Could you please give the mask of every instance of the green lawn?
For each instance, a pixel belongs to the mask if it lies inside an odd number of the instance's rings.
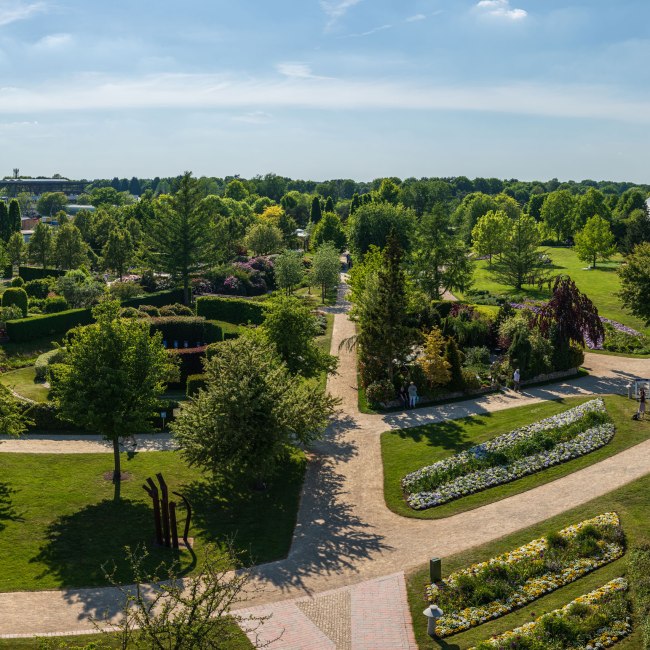
[[[305,468],[304,454],[296,454],[285,464],[267,492],[255,492],[245,480],[232,484],[210,482],[203,474],[187,467],[177,452],[147,452],[123,457],[122,469],[132,476],[122,484],[122,502],[114,505],[112,484],[103,474],[112,470],[112,456],[108,454],[0,454],[0,591],[35,590],[102,585],[107,584],[100,565],[111,560],[118,562],[118,580],[130,579],[122,558],[125,545],[152,544],[153,520],[151,502],[141,486],[146,478],[162,471],[171,489],[187,496],[195,510],[190,535],[194,537],[196,554],[201,558],[201,548],[210,540],[222,546],[231,537],[245,564],[261,563],[285,557],[290,546]],[[175,556],[172,551],[150,548],[150,569]],[[196,561],[186,552],[179,557],[184,571],[192,571]],[[181,509],[179,519],[184,525],[184,513]]]
[[[35,381],[35,370],[34,366],[29,366],[21,369],[11,371],[0,375],[0,382],[20,395],[37,402],[46,402],[49,394],[49,389],[42,383]]]
[[[650,521],[648,517],[648,495],[650,491],[650,475],[579,507],[524,530],[462,553],[443,559],[443,576],[474,563],[484,561],[494,556],[515,548],[535,538],[605,512],[615,511],[619,514],[626,536],[628,546],[650,543]],[[426,620],[422,613],[427,604],[424,595],[424,588],[428,580],[428,567],[423,567],[411,573],[407,578],[407,590],[416,638],[420,650],[465,650],[480,641],[509,630],[567,603],[577,596],[588,592],[614,578],[625,574],[626,556],[508,615],[443,640],[431,640],[426,633]],[[614,647],[624,650],[633,650],[641,647],[641,637],[638,631]]]
[[[616,272],[623,258],[618,254],[609,262],[598,262],[596,270],[587,270],[588,264],[580,261],[572,248],[544,248],[553,262],[552,274],[568,274],[575,281],[578,288],[590,298],[598,308],[601,316],[610,318],[650,335],[650,331],[641,320],[624,311],[617,294],[620,289],[619,277]],[[475,262],[474,289],[485,290],[498,294],[523,294],[536,299],[546,299],[551,295],[546,287],[541,293],[536,287],[525,285],[521,291],[517,291],[494,280],[489,272],[487,259]]]
[[[615,454],[650,437],[650,421],[637,422],[631,420],[631,414],[636,408],[636,404],[621,396],[606,396],[605,401],[606,407],[616,426],[616,434],[611,442],[594,452],[521,479],[458,499],[434,508],[418,511],[411,509],[405,501],[401,486],[401,479],[408,473],[447,457],[513,429],[569,409],[592,398],[575,398],[519,407],[498,412],[407,429],[383,432],[381,440],[384,475],[384,493],[387,506],[394,512],[402,516],[425,519],[438,519],[469,510],[503,499],[556,479]]]
[[[112,650],[122,648],[120,636],[113,633],[111,634],[94,634],[59,637],[10,639],[0,639],[0,650]],[[239,628],[233,625],[232,633],[233,638],[219,646],[223,650],[248,650],[254,647]],[[150,646],[130,643],[128,649],[139,650],[149,650]]]

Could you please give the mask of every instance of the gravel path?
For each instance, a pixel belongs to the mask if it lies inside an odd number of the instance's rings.
[[[329,309],[335,316],[331,351],[340,355],[339,373],[328,381],[328,389],[341,399],[341,412],[324,440],[313,446],[314,458],[308,468],[291,550],[286,559],[254,568],[255,584],[263,588],[246,606],[250,607],[299,598],[300,604],[291,609],[313,623],[329,605],[327,600],[321,609],[304,604],[304,598],[386,576],[393,575],[423,563],[431,556],[444,557],[503,536],[546,519],[606,493],[650,472],[650,440],[570,475],[509,498],[441,520],[431,521],[402,518],[387,509],[384,502],[380,439],[382,431],[505,409],[562,397],[625,392],[627,383],[634,376],[650,376],[650,360],[587,354],[585,365],[591,376],[526,390],[521,393],[507,392],[451,404],[385,415],[370,415],[358,413],[355,353],[340,344],[354,335],[354,324],[348,319],[343,286],[336,306]],[[114,589],[90,589],[0,594],[0,635],[46,633],[91,630],[88,615],[116,611]],[[48,453],[82,452],[102,442],[73,435],[70,440],[42,439],[0,443],[0,450],[26,451],[48,445]],[[317,629],[332,638],[331,621]],[[162,446],[171,442],[155,436]],[[336,600],[345,606],[347,595]],[[294,647],[280,643],[272,648]],[[404,598],[396,607],[406,607]]]

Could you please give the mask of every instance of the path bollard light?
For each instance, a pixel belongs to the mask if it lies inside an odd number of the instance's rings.
[[[167,416],[167,412],[165,411],[160,411],[160,416],[162,420],[162,430],[164,430],[165,426],[165,420]]]
[[[430,583],[436,583],[442,581],[442,576],[441,559],[435,557],[430,559],[430,566],[429,564],[430,572]]]
[[[437,620],[443,616],[444,612],[440,608],[435,605],[431,605],[424,610],[423,613],[428,619],[427,624],[427,634],[433,638],[437,635],[435,631]]]

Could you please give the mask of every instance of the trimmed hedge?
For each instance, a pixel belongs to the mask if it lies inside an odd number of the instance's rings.
[[[39,355],[35,363],[35,375],[37,381],[45,381],[48,366],[53,363],[59,363],[65,356],[65,348],[56,348]]]
[[[66,333],[70,329],[79,325],[86,325],[93,322],[91,309],[87,308],[68,310],[52,314],[41,315],[19,320],[7,321],[7,334],[13,342],[24,342],[48,336]],[[153,305],[173,303],[177,300],[179,291],[182,295],[182,290],[174,289],[124,301],[123,307],[132,306],[136,307],[142,304],[153,304]]]
[[[133,307],[137,308],[141,305],[149,305],[157,307],[161,307],[167,305],[182,302],[183,298],[183,289],[172,289],[168,290],[152,293],[125,300],[121,303],[123,307]]]
[[[93,321],[90,309],[74,309],[52,314],[35,316],[25,319],[6,321],[6,331],[12,342],[24,342],[53,335],[64,334],[69,330],[79,325],[87,325]]]
[[[2,307],[6,307],[15,306],[21,309],[23,313],[23,317],[27,315],[28,307],[28,296],[25,290],[21,287],[11,287],[6,289],[2,296]]]
[[[66,271],[50,268],[43,268],[24,266],[19,266],[19,274],[27,283],[27,281],[43,279],[49,277],[59,277],[65,275]]]
[[[250,323],[257,325],[261,324],[264,319],[263,304],[259,302],[238,298],[212,297],[207,296],[198,298],[196,304],[197,315],[202,316],[210,320],[216,320],[238,325]]]
[[[168,348],[172,348],[175,340],[180,348],[184,347],[185,340],[193,348],[206,342],[205,319],[198,317],[183,317],[171,316],[169,317],[156,317],[149,319],[151,333],[158,331],[162,333],[162,337],[166,342]]]
[[[29,425],[29,430],[76,430],[77,428],[72,423],[59,419],[57,409],[52,403],[36,403],[29,405],[25,412],[26,417],[34,423]]]
[[[172,349],[168,350],[169,354],[174,358],[179,360],[180,379],[177,385],[184,385],[188,377],[191,375],[201,374],[203,371],[203,359],[205,358],[206,346],[202,346],[195,348],[186,348]]]
[[[205,389],[207,385],[207,374],[195,374],[187,377],[186,386],[186,393],[187,397],[192,397],[197,394],[200,389]]]

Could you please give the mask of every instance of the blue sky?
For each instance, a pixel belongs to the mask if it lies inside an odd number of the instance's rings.
[[[167,176],[191,169],[196,175],[263,174],[268,172],[311,179],[466,175],[529,179],[607,179],[649,182],[647,156],[650,146],[650,3],[646,0],[275,0],[188,0],[184,2],[127,0],[0,0],[0,176],[19,166],[23,174],[48,175],[56,172],[72,177]]]

